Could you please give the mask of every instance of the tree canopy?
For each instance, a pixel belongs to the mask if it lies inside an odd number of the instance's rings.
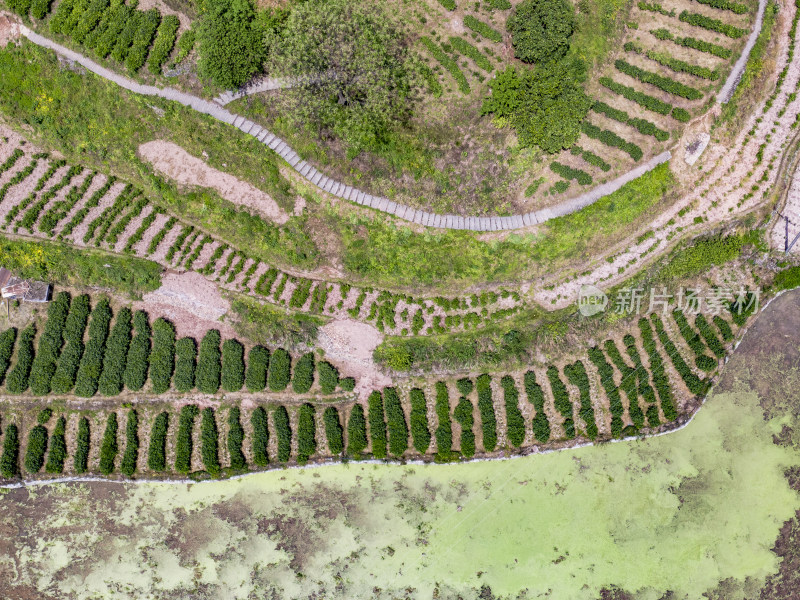
[[[551,154],[572,146],[580,135],[580,126],[593,102],[583,91],[582,84],[586,76],[584,63],[576,59],[565,59],[555,63],[544,63],[531,68],[520,68],[510,67],[501,72],[490,82],[491,96],[486,99],[482,108],[483,113],[506,118],[515,129],[521,146],[537,146]]]
[[[507,20],[507,29],[511,33],[515,56],[523,62],[534,63],[557,60],[565,56],[569,48],[569,41],[575,26],[575,15],[573,5],[567,0],[524,0]]]
[[[344,0],[313,0],[294,5],[282,31],[266,35],[267,44],[271,49],[268,67],[271,76],[292,80],[292,86],[283,90],[282,97],[290,114],[300,123],[313,126],[343,139],[351,156],[361,151],[380,147],[393,127],[407,121],[411,111],[415,81],[413,62],[405,32],[376,5],[365,5]]]

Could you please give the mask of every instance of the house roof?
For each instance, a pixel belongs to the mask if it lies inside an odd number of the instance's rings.
[[[49,283],[28,279],[23,279],[12,275],[7,269],[0,267],[0,297],[5,300],[20,300],[30,302],[49,302],[52,296],[52,287]]]

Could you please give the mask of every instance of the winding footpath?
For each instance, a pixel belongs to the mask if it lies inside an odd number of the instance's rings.
[[[231,125],[252,136],[279,155],[303,178],[323,191],[339,198],[390,214],[404,220],[428,227],[459,230],[484,231],[513,230],[543,223],[551,219],[577,211],[616,191],[626,184],[672,158],[670,151],[665,151],[630,171],[575,198],[570,199],[548,208],[512,216],[472,217],[431,213],[413,208],[382,197],[372,195],[328,177],[301,158],[284,140],[253,122],[222,107],[234,99],[252,92],[230,92],[211,102],[174,89],[143,85],[103,67],[80,53],[71,50],[22,26],[19,31],[33,43],[51,50],[64,57],[81,65],[93,73],[137,94],[159,97],[176,102]],[[264,80],[263,87],[280,86],[276,81]]]

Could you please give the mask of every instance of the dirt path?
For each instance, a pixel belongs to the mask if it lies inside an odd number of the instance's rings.
[[[157,170],[182,186],[196,186],[214,189],[225,199],[239,206],[243,206],[278,224],[285,224],[288,220],[288,216],[268,194],[233,176],[213,168],[202,160],[190,154],[177,144],[161,140],[156,140],[140,145],[138,149],[139,155]]]

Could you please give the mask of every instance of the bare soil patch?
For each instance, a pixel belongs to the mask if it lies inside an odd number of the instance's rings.
[[[19,38],[21,34],[19,29],[20,25],[16,19],[9,13],[4,11],[0,13],[0,47],[5,48],[8,44],[10,42]]]
[[[139,146],[139,155],[157,170],[182,186],[199,186],[213,189],[225,199],[237,205],[248,208],[276,223],[283,224],[288,220],[288,216],[268,194],[233,176],[211,167],[201,159],[193,156],[177,145],[160,139]]]

